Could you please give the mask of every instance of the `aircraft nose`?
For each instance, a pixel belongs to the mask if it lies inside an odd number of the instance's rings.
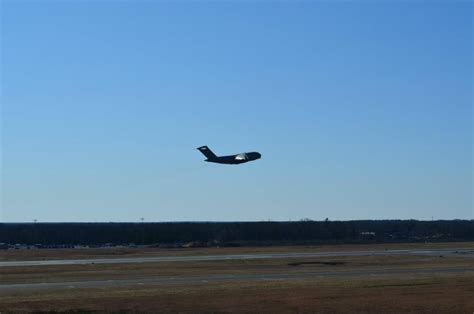
[[[257,153],[257,158],[260,159],[262,155],[259,153]]]

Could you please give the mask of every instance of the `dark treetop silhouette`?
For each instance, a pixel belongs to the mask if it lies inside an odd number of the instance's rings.
[[[261,154],[257,152],[252,152],[242,153],[234,155],[224,156],[217,156],[206,146],[202,146],[197,148],[197,149],[208,158],[204,161],[225,164],[239,164],[259,159],[261,158]]]

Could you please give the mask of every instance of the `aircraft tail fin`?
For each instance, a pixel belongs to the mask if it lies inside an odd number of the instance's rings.
[[[202,146],[197,148],[199,151],[209,159],[214,159],[218,157],[210,150],[208,146]]]

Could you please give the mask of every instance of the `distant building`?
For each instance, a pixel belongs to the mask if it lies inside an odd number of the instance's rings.
[[[371,231],[364,231],[359,233],[360,238],[366,240],[370,240],[375,238],[376,233]]]

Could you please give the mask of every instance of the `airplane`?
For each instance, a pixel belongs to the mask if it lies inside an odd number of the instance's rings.
[[[224,164],[240,164],[259,159],[261,158],[261,154],[257,152],[252,152],[242,153],[234,155],[224,156],[217,156],[210,150],[208,146],[202,146],[197,148],[201,153],[208,158],[203,161]]]

